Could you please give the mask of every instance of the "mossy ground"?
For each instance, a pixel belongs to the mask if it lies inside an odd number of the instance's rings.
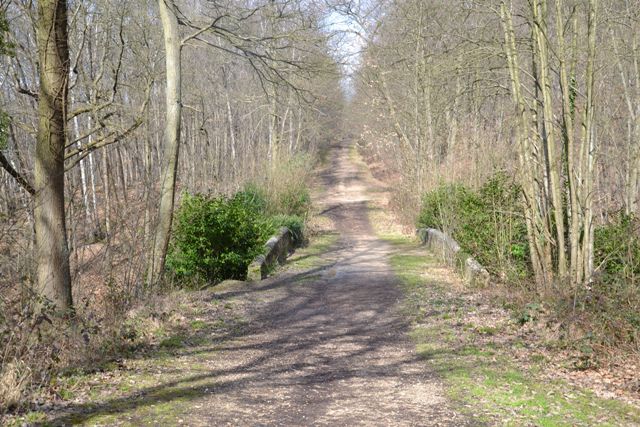
[[[245,317],[248,309],[243,301],[232,296],[219,297],[227,291],[231,296],[243,282],[229,282],[220,287],[198,292],[179,291],[166,297],[168,303],[156,309],[145,310],[134,317],[126,320],[137,338],[130,351],[123,353],[121,358],[104,362],[99,366],[71,369],[54,377],[51,381],[59,400],[55,410],[32,411],[6,420],[7,425],[68,425],[72,424],[91,425],[177,425],[189,419],[189,415],[207,395],[206,390],[216,386],[211,372],[215,367],[216,351],[227,336],[229,340],[241,334],[246,322]]]
[[[390,262],[401,283],[406,297],[403,310],[413,319],[414,328],[411,335],[415,342],[418,354],[439,374],[446,384],[449,396],[461,410],[487,423],[505,425],[575,426],[607,425],[611,426],[640,424],[640,411],[637,407],[615,400],[603,399],[586,390],[574,387],[563,381],[549,379],[545,357],[535,353],[534,348],[526,366],[512,356],[512,350],[526,348],[530,344],[520,340],[500,337],[506,328],[517,328],[517,324],[510,319],[487,325],[479,325],[469,321],[469,315],[477,310],[477,300],[466,298],[466,293],[440,262],[420,248],[418,243],[400,235],[382,235],[395,249]]]
[[[340,235],[336,232],[330,231],[323,231],[312,238],[308,246],[297,250],[287,261],[287,268],[302,270],[316,268],[325,265],[331,257],[331,253],[338,247]]]

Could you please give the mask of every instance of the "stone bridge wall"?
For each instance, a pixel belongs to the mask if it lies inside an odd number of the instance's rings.
[[[249,266],[247,280],[254,281],[262,280],[267,278],[270,271],[278,264],[283,264],[286,260],[287,256],[295,249],[296,241],[292,232],[286,227],[282,227],[278,233],[269,239],[265,245],[263,254],[258,256]]]
[[[462,250],[457,242],[449,236],[439,230],[430,228],[424,228],[416,230],[423,244],[430,250],[440,256],[447,262],[456,267],[461,271],[465,279],[470,285],[475,286],[485,287],[489,285],[490,277],[488,271],[471,256]]]

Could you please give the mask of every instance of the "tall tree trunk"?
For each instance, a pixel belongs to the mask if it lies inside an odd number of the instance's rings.
[[[550,235],[538,202],[540,195],[540,188],[536,183],[539,176],[539,168],[534,166],[539,162],[532,143],[531,129],[535,119],[531,117],[523,91],[520,75],[520,67],[511,12],[503,0],[500,11],[505,40],[504,46],[512,85],[512,94],[519,120],[517,128],[518,154],[525,209],[525,216],[528,240],[530,248],[532,265],[540,293],[547,293],[551,282],[552,270],[551,260],[548,259],[545,243]]]
[[[549,52],[547,23],[548,13],[546,0],[533,0],[531,6],[535,25],[533,29],[536,41],[537,55],[539,60],[541,89],[542,94],[544,126],[546,137],[547,154],[549,169],[550,190],[556,233],[556,246],[557,268],[560,279],[565,279],[568,272],[567,255],[565,241],[565,212],[562,191],[563,186],[560,173],[563,169],[563,160],[560,148],[557,144],[556,137],[556,131],[554,123],[552,87],[551,80],[551,68]]]
[[[570,275],[573,286],[577,286],[582,280],[582,268],[578,261],[580,249],[580,228],[582,221],[582,213],[578,203],[578,188],[580,184],[576,178],[580,174],[576,170],[575,157],[576,139],[574,129],[574,124],[572,98],[567,60],[568,56],[565,49],[565,40],[563,11],[564,7],[563,0],[556,0],[556,7],[557,51],[556,56],[559,62],[558,67],[559,68],[563,118],[562,125],[564,141],[567,172],[566,176],[569,195],[568,201],[570,209],[569,225],[570,229]]]
[[[69,67],[69,52],[67,30],[67,3],[63,0],[39,0],[38,7],[37,37],[40,83],[40,92],[38,100],[39,125],[38,125],[35,170],[35,212],[36,252],[38,261],[37,272],[37,281],[38,291],[55,305],[57,310],[66,311],[72,309],[72,300],[68,245],[66,231],[64,195],[64,162],[66,113]]]
[[[85,160],[83,159],[79,163],[81,182],[81,193],[83,201],[84,206],[85,218],[87,222],[90,218],[91,213],[90,206],[88,200],[88,193],[86,175],[86,171]],[[78,116],[73,117],[73,131],[74,129],[73,137],[75,140],[80,134],[80,129]],[[77,147],[82,150],[82,143],[79,139],[77,142]],[[74,103],[73,96],[71,102]]]
[[[581,259],[577,260],[581,263],[583,272],[581,276],[582,281],[588,282],[592,280],[594,269],[594,238],[593,207],[594,175],[596,147],[595,122],[595,68],[597,29],[598,0],[589,0],[588,7],[588,45],[586,79],[586,100],[584,108],[583,126],[582,128],[583,140],[580,165],[583,178],[582,191],[580,195],[583,212]]]
[[[102,158],[102,179],[104,196],[105,204],[105,210],[104,214],[105,218],[105,232],[107,236],[111,236],[111,207],[112,203],[111,202],[112,186],[108,164],[108,151],[103,149]]]
[[[158,0],[160,14],[163,30],[166,61],[166,114],[164,140],[164,151],[161,166],[161,177],[160,200],[158,219],[149,269],[149,284],[153,285],[160,279],[164,268],[169,241],[175,200],[175,190],[176,176],[179,154],[181,119],[181,41],[179,37],[179,26],[174,3],[170,0]]]

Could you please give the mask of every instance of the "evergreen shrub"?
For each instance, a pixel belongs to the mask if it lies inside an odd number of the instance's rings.
[[[197,284],[203,281],[218,282],[227,279],[245,280],[247,272],[247,267],[260,252],[264,244],[273,230],[258,209],[260,201],[252,198],[244,191],[231,198],[222,196],[212,197],[200,194],[193,195],[185,194],[180,207],[176,212],[174,220],[173,238],[166,265],[184,285]]]
[[[422,208],[417,222],[419,227],[427,227],[441,230],[453,237],[465,252],[469,253],[491,272],[495,275],[507,279],[525,279],[530,273],[527,234],[519,186],[506,173],[497,173],[477,191],[460,184],[443,184],[425,194],[422,200]]]

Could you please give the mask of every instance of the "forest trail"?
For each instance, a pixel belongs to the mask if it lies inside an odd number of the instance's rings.
[[[24,417],[26,424],[50,425],[335,426],[591,425],[640,425],[638,408],[601,397],[554,377],[549,376],[548,353],[526,343],[537,326],[532,321],[528,328],[515,321],[511,313],[473,290],[466,289],[455,274],[416,242],[399,233],[384,206],[389,189],[374,179],[346,141],[334,145],[318,177],[314,197],[317,214],[312,221],[315,234],[309,246],[296,251],[271,278],[258,282],[228,282],[200,291],[176,291],[151,307],[140,317],[131,317],[138,331],[148,331],[153,338],[145,345],[134,347],[122,358],[96,368],[59,377],[56,387],[63,400]]]
[[[205,418],[208,424],[259,425],[460,425],[462,421],[447,406],[441,385],[415,353],[413,344],[407,334],[409,326],[398,310],[402,295],[387,259],[390,247],[374,235],[368,219],[367,181],[350,156],[350,145],[344,142],[331,150],[329,166],[320,177],[326,192],[318,203],[320,210],[332,220],[339,237],[336,245],[321,257],[320,265],[293,278],[287,276],[273,279],[265,287],[277,295],[266,311],[260,329],[244,337],[240,347],[234,344],[221,348],[220,358],[230,365],[224,369],[233,372],[224,391],[211,396],[206,406],[214,411]]]
[[[374,180],[350,156],[350,144],[343,142],[334,146],[329,155],[329,163],[318,176],[325,193],[315,195],[322,216],[333,223],[332,242],[314,254],[295,253],[291,266],[268,280],[253,284],[241,282],[227,288],[214,288],[199,296],[200,307],[186,323],[198,322],[197,332],[173,340],[177,345],[166,346],[167,353],[149,355],[143,360],[125,362],[117,386],[86,402],[72,405],[53,420],[53,424],[162,425],[373,425],[385,426],[418,425],[465,425],[470,423],[449,406],[437,375],[420,359],[408,334],[410,322],[401,312],[402,293],[388,260],[389,244],[376,237],[369,222],[367,193]]]

